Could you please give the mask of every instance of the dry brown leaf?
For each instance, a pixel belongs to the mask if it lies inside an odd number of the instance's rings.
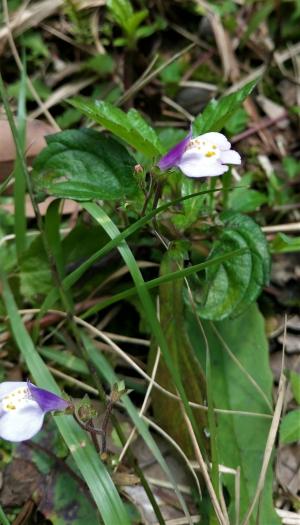
[[[33,159],[46,145],[45,136],[57,132],[54,128],[48,124],[40,120],[28,120],[26,134],[26,157],[29,163],[30,164]],[[4,180],[11,172],[16,158],[16,152],[13,138],[8,121],[3,118],[0,122],[0,181]]]
[[[76,212],[80,209],[80,205],[77,202],[67,199],[63,201],[62,215],[70,215]],[[25,213],[27,218],[35,218],[35,214],[33,208],[30,198],[27,195],[25,203]],[[41,215],[45,215],[48,207],[51,202],[56,199],[53,197],[49,197],[43,202],[39,204],[39,208]],[[7,211],[10,213],[14,214],[14,202],[10,203],[3,203],[0,208]]]
[[[7,507],[20,506],[26,502],[42,483],[42,476],[31,462],[20,458],[15,459],[5,468],[3,480],[3,487],[0,494],[0,501],[2,506]]]
[[[300,447],[296,444],[292,444],[287,446],[282,447],[278,454],[278,458],[276,468],[276,472],[277,478],[284,490],[289,492],[295,496],[296,496],[299,489],[299,480],[300,456]]]
[[[26,30],[37,25],[42,21],[48,17],[52,15],[64,4],[64,0],[45,0],[36,3],[27,9],[22,5],[20,9],[16,12],[13,15],[10,22],[10,30],[16,35],[20,34]],[[0,29],[0,44],[7,39],[9,32],[9,27],[5,26]]]

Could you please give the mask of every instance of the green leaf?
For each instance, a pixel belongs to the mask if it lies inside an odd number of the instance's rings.
[[[131,17],[133,13],[133,9],[130,1],[128,0],[108,0],[106,5],[110,10],[114,17],[114,18],[119,25],[123,28],[125,28],[127,24],[127,20]]]
[[[240,468],[240,519],[236,522],[235,509],[235,477],[231,474],[222,474],[222,479],[230,495],[230,523],[240,523],[254,497],[261,469],[262,460],[272,419],[270,407],[272,400],[272,385],[273,381],[269,363],[268,343],[265,334],[264,321],[256,305],[252,305],[243,315],[236,319],[213,323],[209,321],[201,321],[207,340],[211,356],[211,373],[213,384],[213,396],[214,406],[226,410],[251,412],[256,414],[269,415],[269,417],[249,416],[237,414],[217,414],[218,448],[220,463],[234,469]],[[261,512],[257,521],[257,507],[248,525],[264,524],[279,525],[280,521],[275,513],[272,498],[272,473],[269,467],[259,507]],[[188,317],[188,330],[195,352],[203,366],[205,366],[205,341],[194,316],[190,313]],[[258,386],[254,385],[226,351],[226,345]]]
[[[124,28],[129,35],[136,36],[137,29],[145,18],[147,17],[149,13],[147,9],[145,9],[134,13],[131,17],[127,18],[126,29]]]
[[[92,120],[103,126],[115,135],[123,140],[138,151],[149,157],[154,157],[163,153],[163,149],[157,136],[153,128],[141,117],[136,110],[132,109],[127,114],[120,109],[105,101],[87,101],[81,98],[76,98],[68,101],[72,105],[81,111],[85,115]]]
[[[42,37],[40,32],[29,32],[22,35],[22,43],[24,47],[28,49],[30,54],[30,59],[35,60],[33,59],[40,58],[48,58],[50,54],[49,51],[49,47],[45,43]]]
[[[254,33],[261,23],[266,21],[269,15],[275,7],[273,1],[268,1],[263,4],[258,5],[257,9],[247,22],[247,28],[245,32],[242,36],[240,43],[241,46],[244,46],[247,41],[253,32]]]
[[[115,69],[116,65],[114,60],[112,56],[108,54],[99,54],[92,56],[90,59],[85,62],[84,67],[85,68],[96,72],[102,76],[105,76],[109,74],[112,74]]]
[[[257,83],[258,79],[256,79],[243,86],[240,90],[223,97],[217,101],[214,99],[209,102],[202,114],[197,116],[193,123],[193,135],[200,135],[207,132],[214,131],[220,131],[224,126],[228,120],[240,106],[242,103],[252,91]]]
[[[267,195],[256,190],[251,189],[247,188],[238,188],[229,193],[228,204],[231,210],[239,212],[248,213],[254,211],[262,205],[266,203],[268,199]]]
[[[145,18],[148,16],[148,9],[144,9],[136,12],[133,12],[132,4],[127,0],[108,0],[107,5],[111,12],[115,20],[129,38],[135,39],[137,29]]]
[[[35,185],[35,190],[59,197],[80,200],[103,199],[107,200],[124,199],[134,196],[138,189],[134,176],[134,169],[135,161],[121,144],[111,138],[107,138],[100,133],[93,130],[83,129],[64,131],[47,137],[48,146],[39,154],[34,163],[33,181]]]
[[[246,128],[249,118],[249,116],[245,109],[239,106],[229,118],[226,122],[225,127],[225,131],[231,135],[234,135],[241,132]]]
[[[21,293],[26,300],[32,301],[43,295],[47,294],[52,289],[53,285],[51,274],[49,267],[49,262],[45,252],[43,244],[40,235],[30,244],[30,246],[22,256],[20,262],[20,272],[19,276],[20,280],[20,289]]]
[[[105,467],[101,461],[86,433],[82,430],[71,416],[60,415],[54,418],[55,421],[79,469],[89,488],[105,524],[105,525],[120,524],[129,525],[128,517],[122,502],[116,489]],[[37,385],[47,389],[58,395],[61,395],[59,388],[43,361],[35,349],[32,341],[27,331],[24,326],[9,286],[5,275],[2,272],[0,276],[2,282],[3,292],[3,298],[7,311],[8,316],[10,320],[12,333],[33,378]]]
[[[66,472],[53,469],[50,476],[47,479],[47,493],[42,499],[39,504],[39,510],[50,522],[56,525],[64,525],[67,523],[72,523],[72,525],[87,525],[85,524],[95,525],[99,522],[97,512],[89,500],[72,477]]]
[[[268,282],[270,270],[270,257],[266,239],[258,225],[249,217],[233,212],[225,212],[220,217],[224,222],[224,227],[210,254],[209,259],[230,252],[239,248],[245,248],[245,253],[226,261],[222,265],[206,268],[206,281],[203,305],[198,307],[200,317],[212,320],[221,320],[230,316],[234,317],[239,315],[248,308],[250,304],[254,302],[260,293],[263,286]]]
[[[275,237],[271,242],[270,245],[270,249],[272,253],[284,253],[295,252],[300,251],[300,237],[292,237],[287,235],[283,233],[278,233]]]
[[[293,410],[283,417],[280,427],[280,442],[286,444],[295,442],[300,441],[300,410]]]
[[[292,370],[289,372],[290,378],[291,386],[294,398],[300,406],[300,374]]]
[[[284,170],[290,179],[293,179],[300,175],[300,163],[296,158],[289,156],[285,156],[287,157],[284,157],[282,162]]]

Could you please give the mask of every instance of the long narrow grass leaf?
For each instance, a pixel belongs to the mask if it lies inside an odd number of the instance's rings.
[[[16,248],[18,257],[19,259],[26,247],[26,225],[25,202],[26,180],[26,175],[23,171],[22,163],[17,154],[14,170],[14,195],[15,217]],[[25,148],[26,138],[26,69],[25,66],[22,70],[18,104],[18,117],[17,121],[19,141],[23,152]]]

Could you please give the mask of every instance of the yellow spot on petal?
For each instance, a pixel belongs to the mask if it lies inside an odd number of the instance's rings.
[[[216,145],[212,145],[212,149],[216,149],[217,148]]]
[[[216,155],[216,153],[212,151],[207,151],[209,152],[205,153],[205,156],[208,157],[208,158]]]

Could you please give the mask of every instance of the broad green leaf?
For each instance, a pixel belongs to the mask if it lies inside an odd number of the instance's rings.
[[[249,217],[233,212],[225,212],[220,216],[224,223],[224,227],[218,239],[214,244],[209,258],[213,258],[240,248],[246,248],[245,252],[234,258],[227,260],[221,265],[207,268],[203,304],[197,306],[200,317],[212,320],[222,320],[229,316],[234,317],[240,315],[252,303],[256,300],[264,284],[268,283],[270,268],[270,257],[266,240],[259,226]]]
[[[99,199],[112,200],[130,198],[137,192],[137,184],[134,177],[134,170],[135,160],[120,143],[111,138],[107,138],[100,133],[89,129],[64,131],[47,137],[47,146],[38,156],[34,162],[33,180],[36,191],[42,192],[63,198],[70,198],[76,200],[84,200]]]
[[[270,370],[267,339],[265,334],[264,321],[256,305],[252,305],[243,315],[236,319],[213,323],[209,321],[201,321],[209,346],[211,357],[211,373],[213,384],[212,388],[215,407],[228,410],[252,412],[258,414],[269,415],[269,417],[250,416],[235,414],[217,414],[218,443],[219,460],[221,464],[234,469],[240,468],[240,518],[238,523],[242,523],[242,519],[246,512],[255,493],[259,477],[266,444],[272,418],[269,406],[272,402],[272,375]],[[258,507],[248,525],[264,524],[279,525],[280,521],[275,512],[272,500],[272,472],[269,468],[259,507],[260,508],[259,521],[256,522]],[[188,332],[196,354],[201,363],[205,367],[205,342],[193,314],[189,313],[187,321],[188,325]],[[231,474],[222,474],[222,479],[230,495],[230,523],[236,523],[235,509],[235,477]],[[232,359],[226,350],[226,345],[258,385],[257,389]]]
[[[118,524],[129,525],[128,517],[122,502],[116,489],[105,467],[101,461],[86,433],[82,430],[71,416],[60,415],[54,418],[57,425],[81,473],[89,488],[105,524],[106,525]],[[2,282],[3,292],[3,298],[7,311],[8,316],[10,320],[12,333],[36,384],[57,394],[61,395],[59,388],[52,375],[35,349],[32,341],[28,333],[23,324],[14,299],[5,276],[1,273],[0,277]]]
[[[298,410],[293,410],[283,417],[280,427],[280,442],[286,444],[295,442],[300,441],[300,409]]]
[[[223,97],[219,100],[212,99],[204,110],[203,113],[197,116],[193,123],[193,135],[200,135],[207,132],[216,131],[220,131],[224,126],[227,121],[240,106],[242,103],[252,91],[257,83],[257,79],[250,82],[239,90],[235,92]]]
[[[298,404],[300,405],[300,374],[292,370],[290,372],[290,379],[293,395]]]
[[[132,109],[127,114],[118,108],[108,102],[102,101],[88,101],[81,98],[76,98],[68,101],[72,105],[78,109],[90,119],[105,127],[115,135],[123,140],[138,151],[149,157],[154,157],[163,153],[163,149],[157,136],[153,128],[139,115],[137,111]]]

